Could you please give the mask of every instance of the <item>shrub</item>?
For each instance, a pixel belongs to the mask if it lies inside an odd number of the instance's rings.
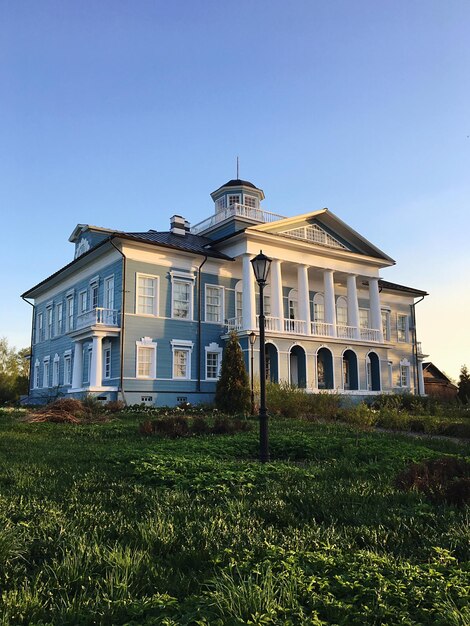
[[[378,415],[364,403],[362,402],[350,407],[342,410],[340,414],[340,419],[346,423],[368,429],[374,427],[378,419]]]
[[[395,484],[399,489],[407,491],[414,490],[423,493],[435,502],[440,502],[444,501],[450,504],[461,506],[470,501],[470,463],[462,459],[451,457],[442,457],[444,458],[431,459],[418,463],[414,463],[398,474],[395,480]]]
[[[446,436],[462,438],[466,438],[470,439],[470,423],[450,423],[448,424],[442,424],[439,429],[439,433]]]
[[[117,413],[123,411],[125,408],[125,403],[120,400],[113,400],[115,401],[110,401],[106,403],[105,407],[108,412],[113,413]]]
[[[147,420],[139,424],[139,433],[142,435],[146,436],[150,436],[154,434],[154,430],[152,422],[149,420]]]
[[[170,416],[155,420],[152,423],[155,434],[170,438],[179,438],[188,436],[190,433],[188,418],[182,415],[180,416]]]
[[[220,378],[217,383],[215,398],[216,407],[227,414],[242,413],[249,410],[250,402],[250,389],[248,377],[245,366],[243,355],[236,333],[232,332],[230,335],[223,354]]]
[[[203,416],[197,416],[193,418],[191,425],[191,432],[195,435],[205,435],[211,433],[211,428]]]
[[[410,418],[408,414],[400,411],[396,408],[384,408],[379,411],[379,416],[377,421],[377,425],[381,427],[393,430],[407,430]]]
[[[308,419],[315,419],[332,420],[337,418],[340,412],[341,399],[338,394],[332,393],[321,392],[314,394],[305,394],[306,398],[305,416]]]
[[[268,382],[266,386],[266,401],[269,413],[280,415],[287,418],[294,418],[303,416],[305,414],[306,402],[306,398],[307,394],[302,390],[285,382],[279,384]]]

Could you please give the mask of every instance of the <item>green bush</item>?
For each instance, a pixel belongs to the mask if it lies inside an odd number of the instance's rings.
[[[267,398],[267,405],[269,413],[288,418],[305,418],[311,420],[321,419],[326,420],[335,419],[338,415],[340,404],[340,399],[337,394],[323,393],[322,392],[313,394],[304,392],[306,391],[284,382],[278,383],[268,383],[266,388]]]
[[[340,419],[346,423],[366,429],[374,427],[379,417],[377,413],[370,408],[366,403],[362,402],[350,407],[342,409],[340,413]]]
[[[228,414],[241,413],[249,410],[250,406],[250,388],[248,376],[245,366],[243,354],[236,333],[232,332],[230,335],[224,350],[222,361],[220,377],[217,383],[215,398],[215,403],[218,409]]]

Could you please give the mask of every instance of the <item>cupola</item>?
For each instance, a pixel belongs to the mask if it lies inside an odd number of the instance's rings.
[[[236,204],[249,209],[259,209],[261,201],[265,198],[264,193],[261,189],[257,188],[253,183],[239,179],[232,179],[210,194],[215,204],[215,212],[216,214]]]

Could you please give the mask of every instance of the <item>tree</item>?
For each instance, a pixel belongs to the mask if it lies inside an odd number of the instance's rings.
[[[461,368],[459,377],[458,388],[458,396],[462,403],[467,404],[470,402],[470,374],[466,365],[463,365]]]
[[[30,353],[28,348],[17,351],[16,348],[10,348],[7,339],[4,337],[0,339],[0,404],[17,401],[19,396],[28,392],[29,364],[28,357]]]
[[[221,374],[217,384],[215,399],[216,406],[220,410],[227,413],[231,413],[244,412],[249,410],[250,400],[250,391],[249,380],[244,361],[243,355],[236,332],[232,331],[230,335],[223,354],[221,369]]]

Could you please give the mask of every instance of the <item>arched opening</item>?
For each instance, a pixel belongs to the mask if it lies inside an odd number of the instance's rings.
[[[295,345],[291,348],[289,357],[290,359],[290,384],[302,388],[306,388],[307,379],[306,378],[306,355],[304,350],[300,345]]]
[[[368,390],[373,391],[381,391],[380,370],[380,361],[378,355],[374,352],[369,352],[366,358],[367,380],[367,386]]]
[[[296,289],[291,289],[288,295],[288,319],[293,320],[298,320],[298,293]]]
[[[323,347],[318,350],[317,355],[317,383],[318,389],[334,389],[333,363],[333,357],[331,351],[327,348]]]
[[[243,313],[243,284],[240,279],[235,286],[235,317],[241,321]]]
[[[359,390],[359,385],[358,366],[357,355],[352,350],[348,349],[343,353],[342,366],[343,388],[345,390]]]
[[[314,307],[314,322],[324,322],[325,317],[324,316],[324,295],[319,292],[314,295],[314,301],[313,299]]]
[[[277,348],[274,344],[270,343],[266,343],[266,380],[275,383],[279,383],[279,373],[278,356],[278,352]]]

